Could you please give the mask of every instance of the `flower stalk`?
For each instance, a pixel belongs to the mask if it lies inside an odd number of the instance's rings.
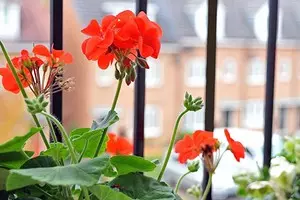
[[[170,157],[172,150],[173,147],[175,142],[176,136],[180,121],[185,114],[190,110],[187,109],[183,111],[178,117],[176,121],[172,136],[171,141],[170,141],[168,149],[167,154],[163,163],[162,169],[161,170],[157,179],[158,181],[162,181],[161,180],[165,171],[167,165],[170,158]]]
[[[182,181],[184,177],[193,172],[189,171],[187,172],[180,177],[175,187],[175,191],[174,189],[175,193],[178,193],[179,188]]]
[[[204,192],[201,198],[201,200],[206,200],[208,194],[210,190],[212,182],[212,179],[213,173],[209,172],[209,179]]]
[[[118,80],[118,84],[116,92],[114,98],[111,109],[110,111],[114,111],[120,94],[122,83],[124,78],[122,77]],[[107,135],[108,128],[105,128],[98,144],[94,155],[93,157],[97,157],[103,144],[105,137],[106,133]]]
[[[28,98],[28,96],[22,84],[20,79],[19,78],[15,68],[7,51],[1,40],[0,42],[0,46],[3,53],[10,69],[11,70],[14,77],[16,81],[24,99],[24,100]],[[41,129],[40,134],[45,145],[48,150],[50,147],[50,145],[45,134],[43,130]],[[34,121],[37,127],[40,128],[42,128],[41,124],[40,124],[38,119],[36,115],[37,114],[31,114]]]

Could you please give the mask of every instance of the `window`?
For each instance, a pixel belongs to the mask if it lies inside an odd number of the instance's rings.
[[[226,83],[232,83],[236,81],[237,69],[237,64],[234,58],[227,58],[226,60],[225,58],[223,69],[223,81]]]
[[[299,132],[300,128],[300,107],[297,107],[297,117],[296,128]]]
[[[145,137],[148,138],[159,137],[161,134],[161,126],[160,122],[162,121],[160,111],[158,107],[154,105],[146,105],[145,110]]]
[[[263,128],[264,122],[264,104],[260,101],[250,101],[246,103],[244,117],[245,115],[244,122],[245,127],[250,128],[260,129]]]
[[[203,40],[206,41],[207,37],[207,27],[208,23],[207,19],[208,13],[208,8],[207,1],[206,1],[196,9],[194,17],[194,21],[195,31],[198,36],[199,37]],[[217,13],[218,16],[217,21],[217,39],[221,39],[224,37],[225,33],[225,8],[223,4],[219,3]]]
[[[104,2],[102,5],[103,9],[107,12],[112,14],[115,15],[125,10],[130,10],[134,12],[135,12],[135,3],[133,2],[116,1],[114,2],[108,1],[110,2]],[[158,6],[152,3],[149,3],[147,6],[147,15],[151,21],[156,21],[156,15],[158,11]]]
[[[278,79],[280,81],[284,82],[289,81],[291,77],[292,63],[291,59],[287,58],[280,60],[278,68],[279,68]]]
[[[224,125],[223,123],[224,127],[231,127],[233,125],[232,120],[232,116],[233,112],[230,110],[224,110],[223,113]]]
[[[193,58],[188,62],[187,69],[187,85],[193,87],[202,87],[205,85],[206,77],[205,61],[204,58]]]
[[[19,38],[20,32],[20,24],[21,16],[20,5],[16,2],[0,1],[0,38],[12,40],[13,39]]]
[[[269,13],[268,4],[266,3],[264,3],[260,9],[259,9],[255,15],[254,22],[254,31],[256,36],[260,41],[265,42],[267,41],[268,35],[268,21]],[[279,9],[278,22],[278,34],[277,38],[281,38],[282,32],[282,11],[283,10]]]
[[[114,81],[114,72],[115,68],[114,67],[114,63],[105,70],[100,69],[97,65],[95,68],[96,68],[95,79],[96,77],[96,82],[99,87],[107,87],[112,85]]]
[[[248,84],[253,85],[261,85],[265,83],[265,64],[262,60],[258,58],[255,58],[250,61],[248,69],[248,79],[247,77]]]
[[[280,107],[279,110],[279,117],[280,115],[279,120],[279,126],[280,130],[285,131],[286,131],[287,127],[287,108],[285,107]]]
[[[184,123],[183,127],[185,131],[192,131],[202,129],[204,129],[204,124],[205,112],[205,108],[203,107],[202,109],[196,112],[189,112],[185,115],[184,119]]]
[[[151,88],[152,87],[157,87],[161,85],[162,79],[162,70],[163,70],[161,65],[160,64],[159,60],[157,60],[150,58],[151,59],[147,59],[148,65],[149,65],[149,69],[146,70],[146,86]]]

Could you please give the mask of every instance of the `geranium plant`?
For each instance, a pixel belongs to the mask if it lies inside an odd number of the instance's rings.
[[[36,126],[30,129],[25,135],[16,137],[0,146],[0,199],[19,199],[50,200],[73,199],[90,200],[99,199],[103,200],[132,199],[150,200],[155,199],[181,199],[177,193],[181,182],[185,175],[180,178],[174,190],[162,180],[173,146],[179,155],[179,162],[184,163],[195,158],[200,157],[209,173],[210,177],[207,187],[201,198],[206,199],[211,183],[212,177],[222,157],[219,140],[213,137],[213,132],[197,130],[191,135],[187,135],[181,140],[174,144],[180,121],[186,113],[199,111],[203,107],[201,98],[194,98],[186,92],[184,103],[184,111],[178,116],[165,160],[163,161],[159,175],[156,179],[143,175],[143,172],[151,172],[160,164],[155,161],[149,161],[141,157],[132,155],[133,145],[121,136],[111,133],[107,133],[109,127],[118,121],[118,116],[115,110],[123,81],[128,85],[135,81],[137,67],[149,68],[146,58],[150,57],[157,58],[160,51],[162,30],[158,24],[149,20],[143,11],[136,16],[133,12],[126,10],[115,16],[111,15],[106,15],[100,23],[93,19],[81,32],[89,37],[82,44],[82,51],[88,60],[97,61],[100,68],[106,70],[114,62],[115,74],[118,85],[114,99],[110,110],[102,121],[93,121],[90,128],[79,128],[68,133],[62,124],[51,114],[47,112],[48,100],[50,92],[73,89],[74,79],[62,77],[66,64],[72,63],[73,59],[72,55],[62,50],[49,49],[42,45],[35,45],[30,53],[26,50],[21,51],[20,56],[11,59],[1,41],[0,46],[7,61],[7,65],[0,69],[3,87],[7,90],[16,94],[21,93],[28,111],[32,116]],[[42,138],[46,148],[38,155],[33,157],[33,153],[24,149],[25,142],[38,133]],[[231,139],[229,132],[224,130],[229,144],[226,149],[232,152],[238,162],[244,156],[244,148],[242,144]],[[44,130],[39,121],[38,114],[46,117],[53,142],[49,143]],[[196,161],[188,164],[187,174],[197,172],[200,164]],[[57,127],[64,141],[58,142],[54,133],[53,125]],[[28,95],[29,91],[33,95]]]

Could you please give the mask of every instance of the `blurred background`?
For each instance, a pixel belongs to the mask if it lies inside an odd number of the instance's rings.
[[[227,166],[225,161],[220,173],[214,177],[219,181],[214,187],[215,199],[223,199],[234,195],[235,187],[231,179],[224,183],[225,175],[231,176],[235,171],[256,169],[256,164],[261,165],[263,153],[264,102],[266,75],[266,44],[268,33],[268,0],[219,0],[217,28],[217,47],[215,120],[216,134],[222,136],[223,127],[228,127],[233,133],[233,138],[241,138],[249,149],[253,149],[252,157],[240,163],[235,167]],[[207,0],[153,0],[148,3],[148,17],[162,26],[164,32],[161,52],[158,60],[148,59],[150,68],[146,72],[145,136],[146,140],[145,156],[150,159],[162,158],[166,151],[177,115],[182,111],[184,95],[186,91],[195,96],[205,97],[205,78],[207,23]],[[97,67],[97,62],[88,62],[81,52],[81,44],[85,37],[80,31],[92,19],[100,20],[105,14],[116,14],[125,9],[135,10],[135,2],[131,0],[64,0],[64,49],[74,55],[74,63],[66,67],[66,76],[76,78],[75,91],[64,93],[63,104],[63,122],[69,130],[80,127],[90,127],[92,120],[104,118],[110,108],[116,88],[117,82],[114,78],[114,67],[104,71]],[[281,137],[288,135],[300,135],[300,23],[300,0],[281,1],[279,11],[275,87],[274,126],[274,154],[281,149]],[[12,57],[19,54],[22,49],[31,49],[34,43],[41,43],[49,46],[50,28],[50,0],[0,0],[0,40],[4,41]],[[0,143],[17,134],[24,134],[33,123],[26,112],[20,95],[15,95],[5,91],[0,85]],[[122,132],[131,140],[133,136],[133,85],[124,85],[116,108],[121,120],[109,130],[116,133]],[[179,136],[204,128],[204,107],[201,111],[187,114],[182,123]],[[165,178],[170,184],[186,171],[186,167],[176,162],[176,154],[168,166]],[[40,151],[45,147],[37,135],[28,145],[29,149]],[[201,183],[201,173],[197,176],[192,177],[183,185],[183,189],[194,183]],[[6,62],[0,52],[0,67],[4,66]],[[231,160],[233,156],[229,155],[227,159]]]

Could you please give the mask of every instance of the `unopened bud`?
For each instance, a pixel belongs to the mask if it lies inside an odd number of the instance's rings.
[[[128,86],[129,86],[131,82],[131,77],[127,75],[126,74],[125,81]]]
[[[192,161],[188,162],[188,170],[191,172],[197,172],[200,166],[199,164],[199,160],[194,160],[196,161]]]

